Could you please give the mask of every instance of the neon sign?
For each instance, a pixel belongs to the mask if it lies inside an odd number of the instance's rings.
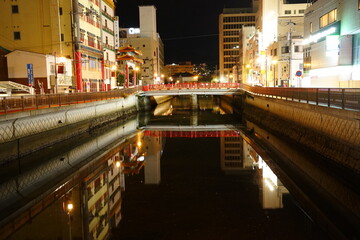
[[[312,43],[316,43],[321,40],[322,40],[326,39],[324,38],[330,35],[339,34],[340,30],[339,31],[340,26],[340,22],[336,22],[338,23],[333,24],[330,26],[321,31],[318,32],[312,35],[311,34],[309,38],[303,40],[303,43],[304,45]]]
[[[140,28],[129,28],[128,33],[131,34],[139,34],[140,32]]]

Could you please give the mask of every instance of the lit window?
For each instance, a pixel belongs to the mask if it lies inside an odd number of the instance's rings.
[[[18,5],[14,5],[10,6],[12,7],[12,13],[19,13],[19,10]]]
[[[312,22],[310,22],[309,26],[309,30],[311,34],[313,31],[313,26]]]
[[[320,28],[322,28],[336,21],[337,19],[337,9],[335,9],[333,10],[322,16],[321,16],[319,20],[320,20]]]

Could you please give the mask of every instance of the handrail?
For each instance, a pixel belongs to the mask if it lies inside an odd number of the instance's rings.
[[[40,109],[58,107],[66,105],[71,105],[85,103],[90,102],[107,100],[121,98],[125,97],[130,94],[133,94],[141,90],[141,87],[136,87],[134,88],[121,89],[117,90],[100,92],[78,93],[56,94],[48,94],[26,95],[20,96],[0,97],[0,114],[5,114]]]
[[[259,96],[263,96],[273,98],[310,104],[343,109],[360,111],[360,88],[290,88],[268,87],[254,86],[236,83],[202,83],[195,82],[191,83],[162,84],[142,86],[143,91],[175,90],[188,89],[213,89],[236,88]]]
[[[140,87],[101,92],[81,93],[56,94],[31,95],[18,97],[14,96],[8,97],[0,97],[0,114],[5,114],[13,112],[19,112],[37,109],[48,108],[104,100],[119,98],[141,91],[148,91],[194,89],[222,89],[229,88],[242,90],[255,95],[291,101],[342,109],[360,111],[360,88],[289,88],[269,87],[253,86],[236,83],[201,83],[196,82],[192,83],[163,84],[147,85]]]

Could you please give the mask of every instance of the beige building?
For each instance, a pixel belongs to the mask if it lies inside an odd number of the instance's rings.
[[[161,39],[157,31],[156,12],[156,8],[153,6],[139,6],[139,10],[140,28],[126,28],[120,29],[119,38],[120,36],[120,47],[125,47],[129,46],[134,48],[142,53],[143,64],[139,73],[139,77],[142,79],[139,82],[140,85],[157,84],[164,82],[164,47]],[[125,69],[124,65],[120,65],[120,69]],[[129,67],[135,67],[134,65]]]
[[[114,58],[113,21],[114,10],[115,6],[112,0],[67,0],[49,1],[35,0],[30,2],[22,1],[15,1],[5,0],[0,3],[0,16],[2,37],[0,40],[0,45],[2,49],[8,52],[19,50],[65,58],[73,60],[72,69],[73,75],[71,81],[61,82],[54,83],[57,74],[60,70],[64,72],[64,67],[54,60],[51,75],[46,78],[55,79],[47,84],[43,83],[41,85],[46,87],[45,92],[64,92],[70,88],[80,91],[97,91],[104,90],[105,88],[103,79],[108,80],[104,83],[110,83],[110,68],[111,62],[115,62]],[[40,90],[38,82],[35,82],[35,89]],[[106,46],[106,37],[108,37],[108,43]],[[105,50],[105,61],[103,48]]]
[[[194,72],[194,65],[189,61],[185,61],[187,62],[179,62],[178,64],[172,63],[174,64],[169,64],[165,66],[165,75],[168,79],[169,78],[174,75],[180,73],[188,73],[193,74]]]
[[[247,9],[229,8],[223,10],[223,12],[219,17],[219,58],[220,80],[222,82],[238,82],[240,78],[241,67],[240,64],[240,57],[242,50],[242,46],[240,46],[241,30],[243,26],[250,26],[255,25],[255,14],[252,9]],[[233,70],[234,65],[235,69]]]

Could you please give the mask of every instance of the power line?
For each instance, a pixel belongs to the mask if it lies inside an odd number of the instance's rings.
[[[187,39],[197,38],[208,37],[218,36],[220,34],[208,34],[206,35],[196,35],[192,36],[178,37],[171,38],[161,39],[164,41],[178,40]]]

